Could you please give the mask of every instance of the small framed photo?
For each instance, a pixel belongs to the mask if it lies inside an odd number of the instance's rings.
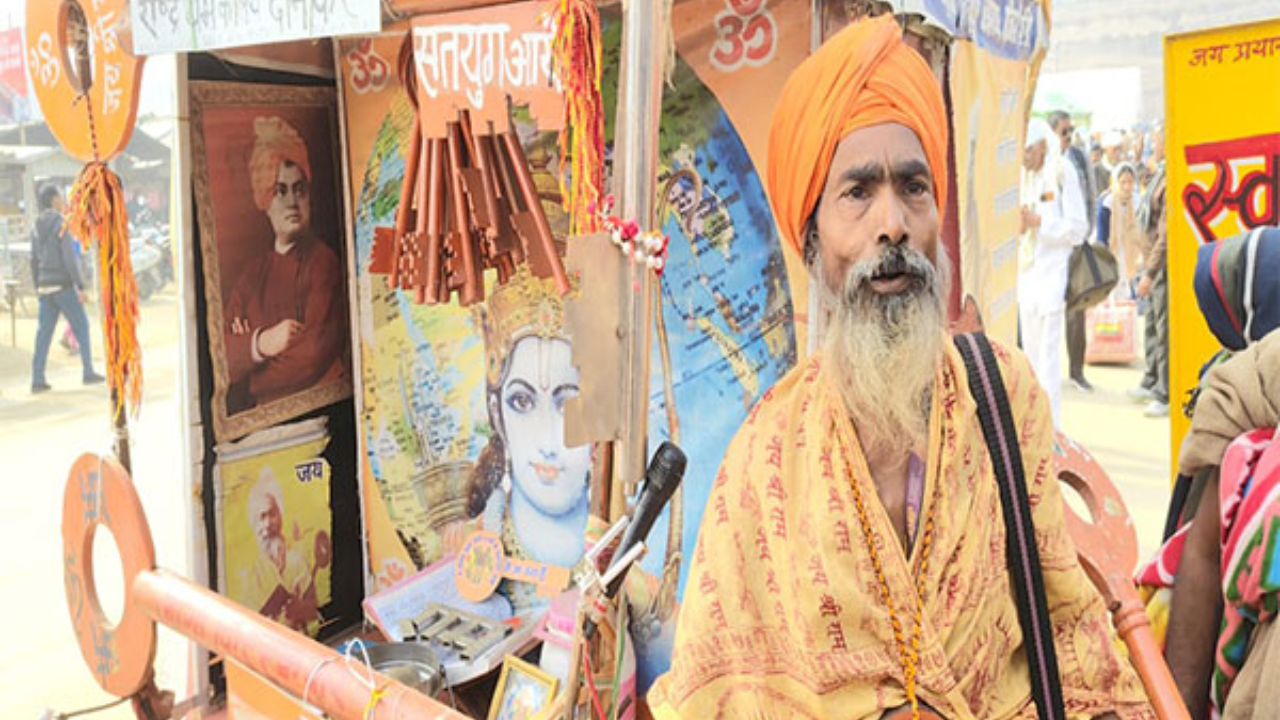
[[[532,720],[539,717],[544,709],[552,703],[558,687],[558,679],[535,666],[513,656],[509,656],[504,659],[502,671],[491,704],[487,720]]]

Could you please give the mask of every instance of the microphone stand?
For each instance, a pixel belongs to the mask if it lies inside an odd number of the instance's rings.
[[[577,720],[583,678],[584,652],[596,656],[594,649],[600,636],[594,631],[598,628],[610,636],[627,630],[621,623],[625,620],[625,592],[619,592],[611,599],[605,591],[612,582],[643,556],[647,546],[642,542],[638,543],[601,574],[599,567],[599,558],[621,535],[630,523],[630,516],[623,515],[584,556],[588,561],[575,581],[581,591],[575,622],[574,641],[565,689],[551,705],[544,716],[545,720]],[[589,708],[586,717],[591,718],[593,713]],[[613,623],[606,622],[613,617]]]

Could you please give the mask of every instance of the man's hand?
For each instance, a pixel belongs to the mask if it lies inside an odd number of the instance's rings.
[[[79,300],[82,305],[90,305],[92,300],[91,295],[87,290],[78,290],[77,295]]]
[[[292,319],[286,319],[261,332],[258,337],[258,351],[264,358],[268,358],[277,356],[286,350],[294,337],[302,331],[302,324]]]
[[[1021,228],[1020,232],[1024,233],[1031,229],[1038,229],[1041,224],[1041,217],[1031,209],[1026,207],[1021,207]]]
[[[230,323],[230,329],[233,335],[239,336],[249,334],[251,329],[247,320],[240,317],[234,317]]]
[[[1152,288],[1152,280],[1149,275],[1143,274],[1140,280],[1136,290],[1137,295],[1144,298],[1149,296]]]

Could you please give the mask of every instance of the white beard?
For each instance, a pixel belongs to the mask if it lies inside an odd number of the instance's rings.
[[[875,259],[863,261],[850,268],[838,293],[827,285],[819,259],[815,265],[812,286],[818,290],[825,323],[821,353],[857,431],[860,444],[867,457],[898,457],[923,444],[927,438],[929,412],[936,372],[944,353],[946,320],[944,306],[949,293],[950,261],[944,248],[939,247],[937,268],[923,255],[904,246],[896,246]],[[908,288],[895,295],[881,295],[872,290],[869,279],[882,267],[897,262],[912,277]]]
[[[283,570],[284,560],[287,548],[283,537],[278,535],[265,538],[259,538],[259,544],[262,551],[277,567]]]

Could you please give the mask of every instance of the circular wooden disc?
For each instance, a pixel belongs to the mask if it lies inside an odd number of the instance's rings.
[[[64,553],[64,584],[73,627],[83,656],[93,675],[103,689],[118,697],[132,696],[151,680],[157,640],[155,624],[132,599],[131,585],[138,573],[155,568],[155,554],[148,523],[128,473],[113,459],[86,453],[76,460],[70,471],[64,493],[62,530]],[[94,535],[100,525],[111,530],[119,550],[124,578],[124,608],[118,625],[111,625],[103,612],[97,595],[92,552]]]
[[[1081,517],[1064,501],[1063,508],[1067,527],[1087,572],[1094,577],[1094,583],[1131,583],[1130,575],[1138,560],[1138,546],[1136,530],[1120,494],[1099,463],[1082,447],[1058,431],[1053,445],[1057,479],[1077,491],[1088,507],[1091,517]],[[1100,588],[1110,601],[1112,593],[1106,587]]]
[[[135,126],[143,60],[131,54],[132,37],[128,29],[130,8],[127,0],[27,0],[25,33],[28,71],[45,119],[57,140],[68,153],[82,161],[107,160],[121,152],[127,144]],[[89,42],[92,46],[91,82],[88,94],[82,97],[68,60],[67,31],[74,4],[79,5],[87,23]],[[90,128],[89,112],[93,112],[93,124]],[[95,158],[94,135],[98,149]]]

